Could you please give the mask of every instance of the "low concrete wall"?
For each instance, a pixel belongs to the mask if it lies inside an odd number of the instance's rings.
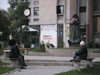
[[[72,57],[73,56],[72,53],[74,51],[78,51],[74,49],[68,49],[70,50],[62,49],[64,50],[60,49],[47,49],[47,51],[51,54],[55,56],[61,56]],[[100,50],[88,50],[88,57],[100,57],[100,52],[97,51],[100,51]],[[97,53],[96,54],[96,52],[97,52]]]

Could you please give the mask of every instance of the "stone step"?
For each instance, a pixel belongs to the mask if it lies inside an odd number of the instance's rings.
[[[25,56],[25,61],[27,65],[41,66],[72,66],[72,62],[69,61],[73,58],[71,57],[63,57],[49,56]],[[10,60],[8,59],[2,58],[2,61],[9,63],[8,62],[10,63]],[[100,58],[96,58],[95,57],[94,62],[100,62]],[[81,66],[84,66],[84,63],[82,63]]]
[[[46,52],[28,52],[28,55],[31,56],[53,56],[53,54]]]
[[[27,65],[31,65],[40,66],[71,66],[72,63],[71,62],[67,62],[61,61],[63,62],[59,61],[45,61],[41,60],[43,61],[38,60],[40,61],[36,60],[35,61],[33,60],[26,61],[28,60],[25,61]]]
[[[73,58],[71,57],[63,57],[49,56],[26,56],[25,59],[26,64],[30,65],[43,66],[72,66],[72,62],[69,61]],[[81,66],[84,66],[86,64],[82,63],[81,62]]]

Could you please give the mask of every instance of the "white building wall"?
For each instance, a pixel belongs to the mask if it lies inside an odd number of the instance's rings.
[[[48,42],[52,44],[56,47],[57,47],[57,25],[56,27],[57,23],[57,19],[56,14],[57,16],[56,12],[56,8],[57,0],[39,0],[39,22],[41,26],[39,27],[41,28],[40,31],[40,42],[43,41],[44,41],[45,44]]]
[[[39,22],[42,24],[56,24],[56,8],[57,0],[39,0]]]
[[[56,47],[57,47],[57,36],[56,25],[41,25],[41,29],[40,38],[40,42],[44,41],[45,44],[48,42],[52,44]]]
[[[31,9],[31,15],[29,17],[30,20],[29,25],[40,25],[40,42],[43,41],[46,43],[49,42],[55,45],[56,48],[57,46],[57,24],[61,23],[61,24],[65,25],[63,26],[64,28],[63,27],[64,31],[63,29],[64,34],[63,37],[64,41],[63,39],[65,46],[63,47],[69,47],[68,41],[69,39],[69,34],[68,36],[69,31],[68,27],[70,27],[70,21],[73,15],[74,14],[76,13],[76,9],[77,5],[75,4],[77,4],[77,0],[66,0],[60,1],[62,2],[58,4],[60,5],[64,4],[65,5],[64,8],[64,15],[62,21],[57,21],[57,14],[56,10],[58,9],[56,9],[57,5],[57,1],[59,0],[39,0],[39,6],[38,4],[39,10],[39,16],[36,18],[39,18],[39,22],[35,22],[32,20],[36,17],[32,16],[35,14],[33,14],[33,10],[34,4],[33,6],[33,1],[36,1],[34,0],[29,0],[30,4],[29,6]]]

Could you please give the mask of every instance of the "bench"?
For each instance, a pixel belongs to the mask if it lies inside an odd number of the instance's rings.
[[[11,62],[11,67],[16,68],[17,68],[20,73],[20,65],[19,58],[9,58]]]
[[[85,63],[85,67],[93,67],[93,59],[95,58],[87,58],[86,60],[76,59],[72,59],[69,61],[73,63],[72,64],[74,68],[72,69],[76,69],[80,71],[80,65],[83,60]]]
[[[4,50],[4,54],[5,58],[9,58],[9,54],[10,52],[9,48],[5,48]],[[28,50],[30,50],[30,48],[19,48],[20,50],[24,50],[25,51],[25,55],[28,55]]]
[[[30,50],[30,48],[19,48],[20,50],[24,50],[25,51],[25,55],[28,55],[28,50]]]
[[[87,63],[86,66],[89,67],[93,67],[93,59],[96,59],[94,58],[88,58],[86,59]]]

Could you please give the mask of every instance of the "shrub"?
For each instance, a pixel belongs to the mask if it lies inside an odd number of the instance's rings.
[[[42,52],[46,52],[45,44],[43,43],[41,43],[40,46],[40,51]]]
[[[64,48],[64,42],[60,42],[59,46],[57,47],[61,48]]]
[[[30,48],[31,47],[31,43],[29,42],[25,42],[24,45],[25,48]]]

